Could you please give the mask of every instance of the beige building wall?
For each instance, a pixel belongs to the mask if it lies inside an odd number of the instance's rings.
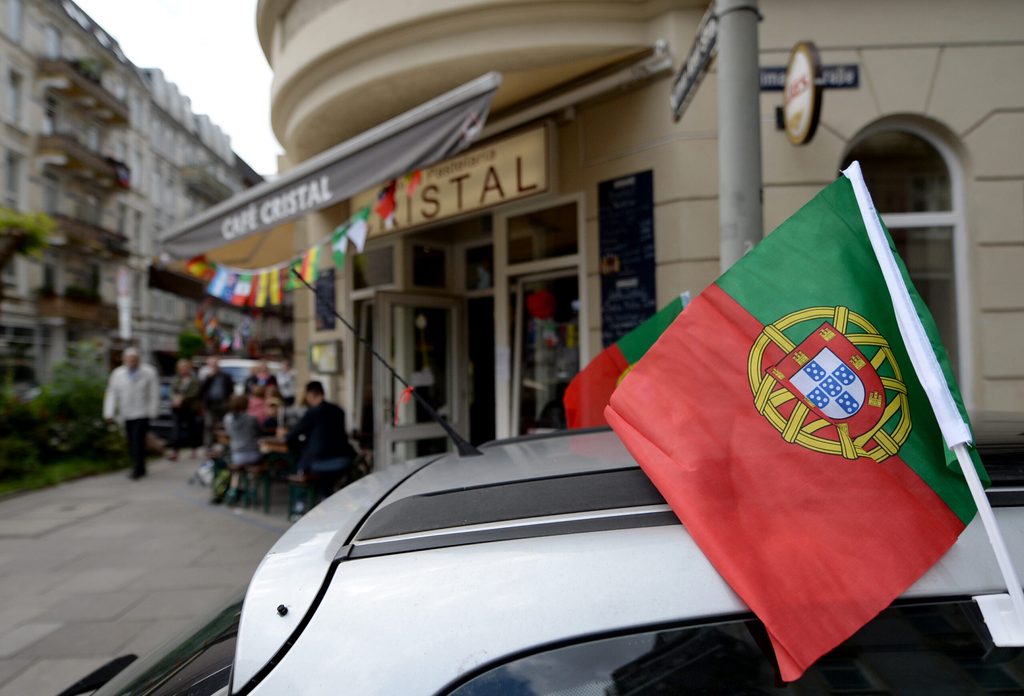
[[[963,388],[970,404],[979,409],[1024,411],[1024,150],[1024,81],[1019,78],[1024,59],[1024,4],[1010,0],[829,3],[806,0],[761,0],[761,66],[783,66],[796,41],[814,40],[824,64],[853,63],[860,67],[859,89],[825,90],[820,126],[811,144],[795,148],[774,125],[781,92],[761,92],[764,228],[770,231],[837,176],[844,157],[863,134],[882,128],[907,129],[931,142],[947,159],[953,183],[959,334]],[[538,34],[541,15],[528,13],[500,29],[487,24],[487,12],[499,17],[522,4],[489,0],[455,0],[406,7],[383,2],[371,18],[363,4],[307,0],[290,5],[282,0],[261,0],[258,21],[264,48],[275,70],[273,117],[276,131],[291,155],[300,160],[489,68],[503,70],[507,81],[495,100],[497,116],[511,112],[530,95],[566,82],[606,63],[667,39],[677,67],[688,51],[706,2],[575,2],[582,29],[563,35],[565,51],[541,53],[541,44],[553,46],[567,28],[564,3],[549,3],[546,28]],[[587,328],[592,346],[600,345],[597,186],[601,181],[648,169],[653,170],[658,304],[685,289],[697,294],[719,275],[716,74],[711,70],[680,122],[672,122],[668,105],[669,75],[596,98],[555,114],[557,194],[582,193],[585,205]],[[359,118],[348,118],[349,110],[327,112],[358,92]],[[324,236],[341,219],[321,214],[310,218]],[[480,36],[500,37],[501,54],[481,48]],[[303,339],[302,320],[297,318],[297,351]],[[344,33],[329,31],[344,20]],[[395,53],[399,37],[407,44]]]

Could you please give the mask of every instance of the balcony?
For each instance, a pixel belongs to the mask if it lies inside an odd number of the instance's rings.
[[[63,232],[69,243],[101,253],[124,257],[129,256],[128,240],[125,236],[80,219],[59,214],[53,214],[53,219],[58,223],[59,229]]]
[[[219,179],[215,175],[208,167],[200,165],[190,165],[182,168],[181,173],[187,189],[211,204],[216,204],[228,198],[234,193],[230,187]]]
[[[61,133],[39,136],[37,148],[39,155],[45,158],[43,163],[63,167],[74,172],[83,178],[88,179],[101,186],[109,188],[115,187],[130,188],[130,170],[122,163],[104,156],[83,144],[73,135]]]
[[[37,301],[37,308],[39,315],[43,317],[63,319],[67,321],[85,323],[100,327],[111,328],[116,326],[118,321],[117,308],[113,305],[107,304],[95,299],[53,295],[41,295]]]
[[[123,125],[129,122],[129,108],[113,94],[103,87],[97,70],[91,67],[87,61],[78,61],[47,59],[40,59],[38,67],[38,76],[50,88],[63,93],[74,100],[83,108],[89,111],[97,118],[110,125]]]

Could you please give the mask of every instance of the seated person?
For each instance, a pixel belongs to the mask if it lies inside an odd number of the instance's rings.
[[[317,381],[311,381],[306,386],[304,399],[308,408],[300,420],[287,434],[288,449],[298,458],[298,470],[315,476],[318,484],[318,492],[321,498],[329,496],[357,454],[347,438],[345,413],[339,406],[326,401],[322,384]]]
[[[247,412],[255,418],[258,422],[262,423],[267,418],[265,388],[256,384],[248,395],[248,403]]]
[[[255,463],[260,459],[260,451],[258,441],[263,434],[258,420],[247,412],[249,398],[244,395],[236,395],[230,399],[230,411],[224,418],[225,431],[229,438],[232,464],[243,466]]]
[[[284,406],[283,402],[277,399],[268,399],[266,405],[266,418],[262,421],[261,426],[265,435],[279,438],[283,438],[287,432],[285,427],[284,416]]]

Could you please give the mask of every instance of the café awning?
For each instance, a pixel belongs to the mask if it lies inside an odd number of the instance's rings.
[[[466,148],[480,133],[487,117],[493,95],[501,83],[501,74],[492,71],[317,155],[276,179],[246,190],[161,234],[158,239],[161,252],[173,258],[187,259],[279,227],[306,214],[338,203],[371,186],[385,182],[451,156]]]

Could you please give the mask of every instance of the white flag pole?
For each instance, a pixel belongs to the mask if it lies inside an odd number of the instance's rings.
[[[863,178],[859,163],[855,161],[843,173],[851,182],[869,239],[887,285],[902,338],[917,376],[928,398],[947,446],[956,454],[959,465],[971,492],[987,535],[994,551],[1009,594],[976,597],[995,644],[1001,646],[1024,646],[1024,593],[981,481],[966,448],[973,440],[969,427],[962,417],[915,308]]]

